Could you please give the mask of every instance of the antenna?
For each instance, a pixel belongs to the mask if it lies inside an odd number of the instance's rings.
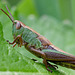
[[[0,7],[0,10],[4,12],[9,18],[13,23],[14,25],[14,20],[2,9]]]
[[[6,7],[10,15],[14,22],[14,19],[7,6],[6,4]]]

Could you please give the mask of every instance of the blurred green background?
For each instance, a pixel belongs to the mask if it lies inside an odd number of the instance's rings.
[[[75,1],[73,0],[0,0],[0,8],[4,9],[8,14],[9,14],[6,8],[6,4],[7,5],[9,9],[15,20],[17,20],[16,19],[21,21],[28,26],[32,28],[42,35],[46,37],[48,39],[56,46],[65,51],[74,55],[75,55]],[[63,68],[65,67],[57,66],[59,67],[57,71],[56,72],[53,68],[52,70],[54,71],[52,74],[46,70],[44,65],[42,63],[42,59],[40,59],[36,57],[27,51],[24,47],[18,48],[17,46],[14,48],[6,42],[6,40],[10,40],[11,42],[13,41],[12,30],[12,23],[6,15],[1,11],[0,12],[0,74],[3,75],[1,74],[16,75],[14,74],[21,75],[36,75],[34,74],[41,75],[74,75],[75,73],[75,71],[71,69]],[[30,59],[33,58],[37,59],[40,63],[34,62],[34,61]]]

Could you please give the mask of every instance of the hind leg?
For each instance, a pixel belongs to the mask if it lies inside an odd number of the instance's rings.
[[[43,62],[45,65],[46,69],[52,73],[52,69],[51,71],[48,67],[48,63],[47,62],[45,53],[39,50],[35,49],[32,47],[27,45],[26,47],[27,49],[28,50],[37,56],[43,58]]]

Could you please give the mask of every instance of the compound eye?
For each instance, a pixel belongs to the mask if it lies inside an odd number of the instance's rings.
[[[21,27],[21,26],[20,22],[17,22],[16,25],[16,29],[20,29]]]

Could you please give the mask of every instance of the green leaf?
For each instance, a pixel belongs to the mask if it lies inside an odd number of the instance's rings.
[[[28,74],[32,75],[34,74],[51,75],[49,74],[54,75],[74,75],[75,73],[75,71],[74,70],[59,66],[58,70],[50,69],[54,71],[53,72],[52,74],[46,70],[45,66],[42,64],[37,62],[37,63],[31,60],[31,58],[37,59],[39,62],[43,61],[33,55],[27,51],[26,50],[24,47],[19,48],[16,46],[15,48],[11,48],[13,47],[7,43],[6,40],[9,40],[11,42],[13,41],[12,28],[12,23],[7,16],[4,15],[6,14],[1,13],[0,16],[0,22],[1,20],[0,27],[0,74],[12,74],[12,75],[16,73],[16,74],[20,75],[18,74],[25,74],[29,75]],[[69,24],[67,25],[62,22],[61,22],[56,19],[55,18],[44,15],[37,19],[34,15],[29,15],[26,19],[24,16],[23,16],[16,14],[18,15],[17,19],[23,22],[28,26],[32,28],[38,32],[39,33],[46,37],[48,39],[55,45],[61,49],[62,49],[67,52],[72,54],[75,55],[75,40],[74,42],[75,32],[73,30],[71,24],[69,27]],[[33,16],[33,18],[31,17]]]

